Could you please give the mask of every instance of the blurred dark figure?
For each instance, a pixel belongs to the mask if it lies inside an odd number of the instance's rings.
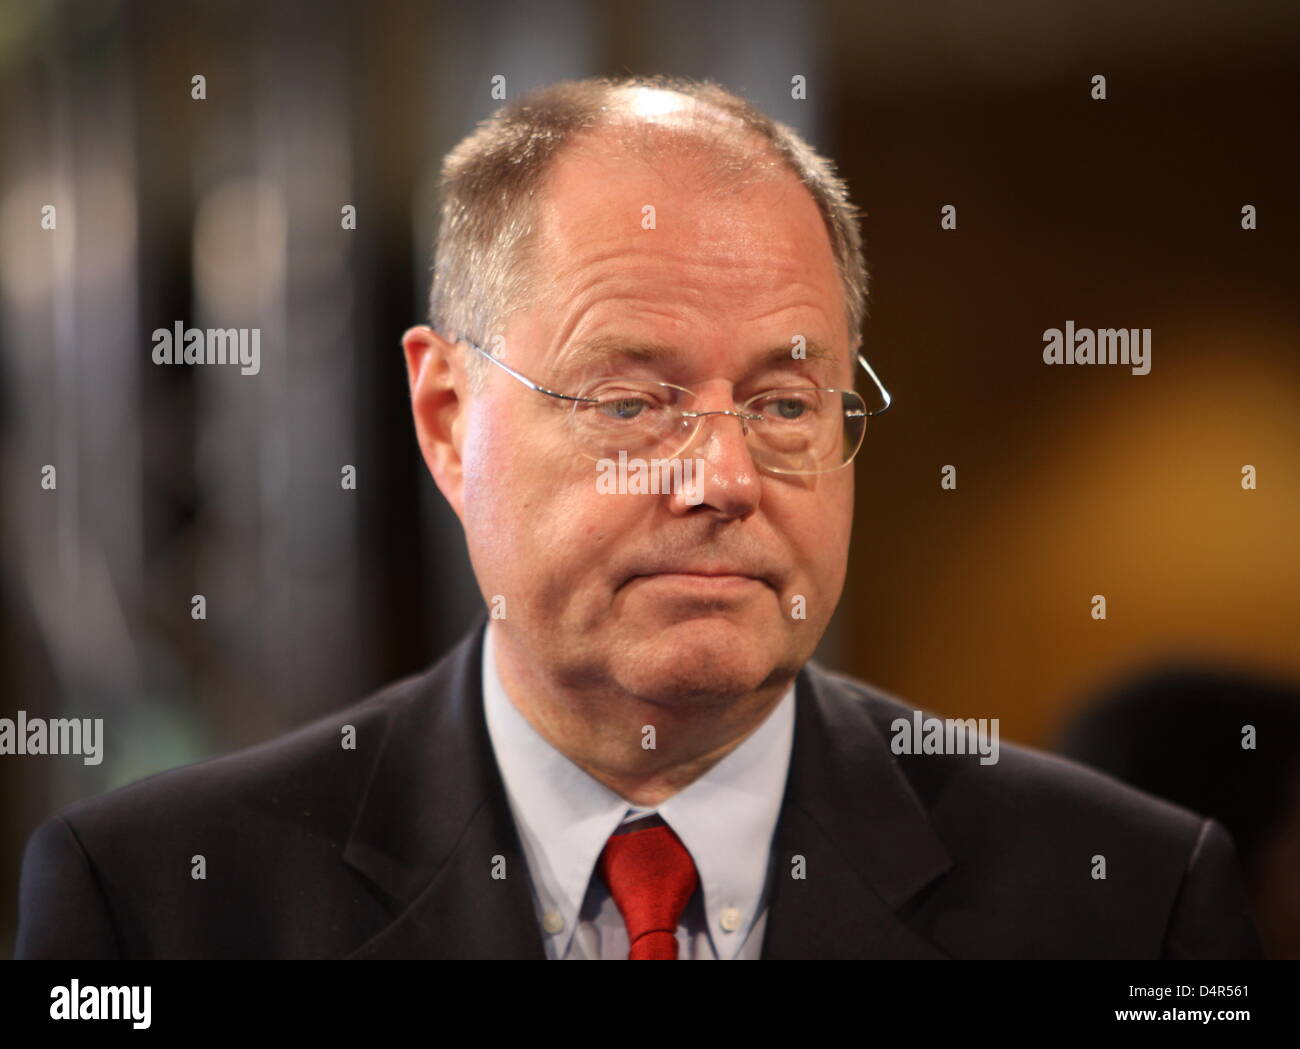
[[[1189,666],[1164,666],[1105,689],[1075,715],[1062,734],[1060,752],[1138,788],[1221,822],[1235,838],[1264,950],[1271,959],[1300,959],[1300,685],[1242,671]],[[1253,727],[1253,750],[1248,727]]]

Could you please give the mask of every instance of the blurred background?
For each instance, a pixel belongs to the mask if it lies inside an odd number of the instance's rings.
[[[814,2],[245,2],[0,0],[0,569],[0,717],[103,717],[103,764],[67,757],[0,757],[0,951],[11,951],[18,866],[26,835],[55,808],[145,775],[264,740],[429,664],[458,639],[482,610],[457,524],[422,465],[413,436],[399,336],[425,317],[440,157],[495,107],[491,78],[504,75],[509,97],[554,79],[664,72],[717,80],[798,129],[838,163],[861,207],[873,289],[864,350],[895,398],[857,459],[858,509],[848,588],[820,658],[915,704],[949,716],[1001,718],[1002,738],[1073,754],[1226,822],[1239,840],[1272,953],[1300,955],[1299,834],[1294,683],[1300,674],[1300,299],[1296,294],[1300,7],[1291,2]],[[1154,694],[1172,698],[1157,726],[1188,717],[1178,699],[1193,686],[1232,739],[1259,695],[1261,778],[1229,777],[1220,734],[1178,750],[1199,775],[1144,778],[1134,755],[1170,749],[1142,717],[1095,718]],[[175,325],[261,328],[261,371],[154,366],[150,332]],[[1080,327],[1152,328],[1152,369],[1044,366],[1042,332],[1070,320]],[[340,489],[342,465],[356,466],[357,490]],[[207,597],[207,620],[191,618],[192,595]],[[952,204],[958,228],[940,229],[940,207]],[[943,466],[957,467],[957,489],[940,489]],[[41,488],[43,466],[57,467],[57,490]],[[1244,205],[1256,207],[1258,229],[1241,229]],[[1092,618],[1092,595],[1106,596],[1107,619]],[[341,229],[342,206],[356,207],[356,229]],[[1094,75],[1106,76],[1106,100],[1091,98]],[[793,76],[806,77],[807,99],[791,98]],[[1242,489],[1244,465],[1256,467],[1257,489]],[[191,98],[193,76],[206,78],[206,99]]]

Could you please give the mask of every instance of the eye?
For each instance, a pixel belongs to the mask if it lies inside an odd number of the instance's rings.
[[[645,422],[656,416],[666,407],[665,400],[669,398],[670,390],[662,386],[623,381],[600,386],[584,395],[594,399],[597,403],[589,406],[601,421],[616,423],[639,421]]]
[[[602,399],[598,407],[603,414],[615,420],[628,421],[636,418],[650,406],[645,398],[637,396],[623,396],[615,398]]]
[[[780,422],[810,421],[817,415],[820,402],[816,391],[780,390],[760,398],[753,402],[753,407],[767,418]]]

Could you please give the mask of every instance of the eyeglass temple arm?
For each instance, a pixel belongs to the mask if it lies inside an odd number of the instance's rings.
[[[892,402],[892,398],[888,391],[878,377],[864,356],[860,352],[857,357],[859,363],[867,372],[882,395],[884,404],[879,410],[866,412],[869,415],[878,415],[887,410]]]
[[[460,340],[529,388],[538,392],[554,398],[570,401],[586,403],[594,403],[594,399],[567,395],[551,390],[528,378],[505,363],[470,339],[463,337]]]

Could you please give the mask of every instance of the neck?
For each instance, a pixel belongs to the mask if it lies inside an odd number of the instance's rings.
[[[655,807],[705,774],[759,728],[789,688],[792,675],[766,684],[754,692],[717,702],[696,702],[673,707],[628,693],[614,685],[582,690],[561,686],[515,649],[503,633],[493,632],[494,664],[509,701],[543,738],[592,777],[633,804]]]

